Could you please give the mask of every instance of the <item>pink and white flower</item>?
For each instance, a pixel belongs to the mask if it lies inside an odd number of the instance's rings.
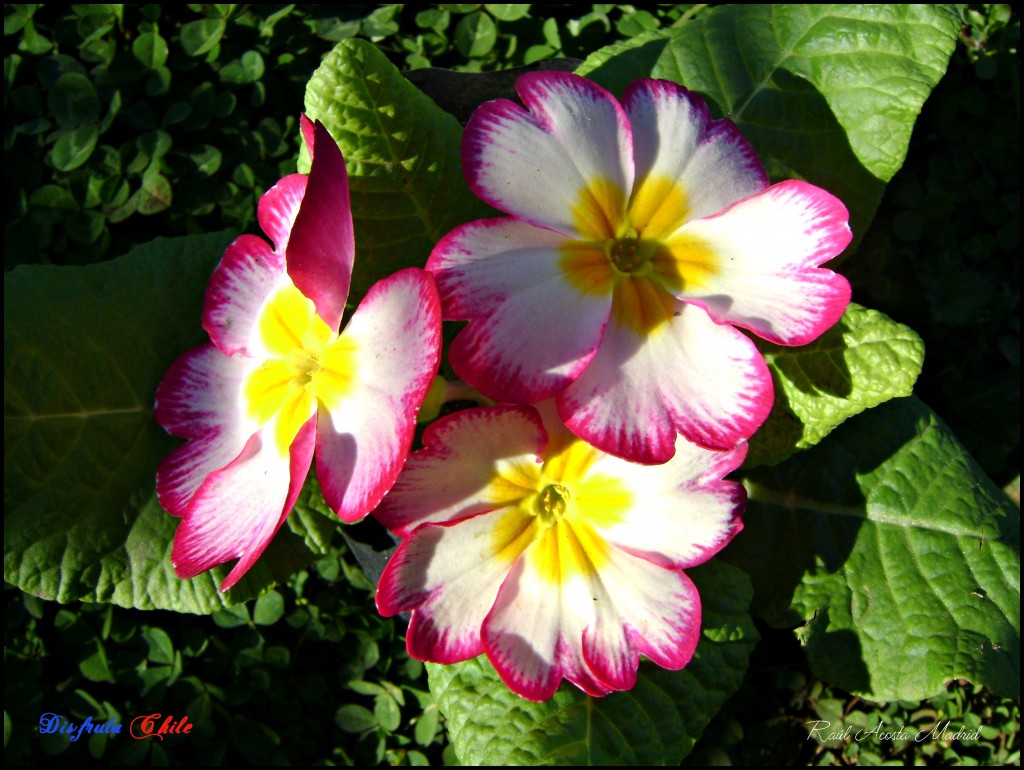
[[[220,587],[229,590],[259,558],[294,506],[316,451],[317,474],[325,500],[344,521],[357,521],[378,503],[400,472],[413,438],[416,413],[439,365],[440,306],[431,275],[420,269],[403,270],[371,287],[341,335],[337,332],[345,308],[353,265],[354,243],[346,170],[339,148],[322,124],[313,125],[303,117],[303,132],[313,160],[310,174],[287,176],[261,198],[257,218],[274,246],[256,236],[243,235],[230,245],[212,276],[205,295],[203,325],[213,342],[185,353],[167,373],[157,392],[155,416],[170,434],[190,440],[170,454],[158,469],[157,490],[162,506],[182,519],[175,536],[171,558],[177,575],[188,579],[228,560],[239,559]]]
[[[485,653],[511,690],[534,701],[548,699],[564,677],[593,696],[633,687],[641,654],[664,668],[680,669],[690,661],[700,636],[700,596],[683,569],[705,562],[741,529],[740,514],[747,498],[741,485],[722,478],[741,464],[747,451],[745,441],[728,450],[704,449],[678,436],[673,457],[663,465],[638,465],[608,455],[579,440],[561,424],[550,401],[537,407],[508,405],[460,411],[429,426],[423,437],[425,448],[412,454],[397,483],[373,515],[404,540],[387,566],[378,585],[377,607],[384,616],[412,611],[406,642],[410,656],[423,660],[453,664]]]
[[[702,99],[673,82],[646,79],[633,82],[620,102],[593,82],[568,73],[540,72],[523,75],[516,84],[525,109],[506,99],[486,103],[473,114],[464,134],[463,161],[469,183],[477,196],[513,217],[475,221],[458,227],[439,242],[426,265],[437,280],[446,319],[469,320],[453,344],[449,358],[456,372],[484,394],[500,401],[535,403],[554,395],[561,418],[574,433],[602,450],[636,462],[659,463],[672,457],[677,431],[703,447],[726,448],[753,434],[772,406],[772,381],[761,354],[737,326],[780,345],[800,345],[813,340],[838,320],[851,298],[846,279],[820,266],[840,253],[851,239],[846,208],[828,192],[798,180],[770,186],[756,153],[730,120],[712,120]]]

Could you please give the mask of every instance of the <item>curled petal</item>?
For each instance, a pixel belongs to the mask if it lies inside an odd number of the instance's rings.
[[[339,148],[323,124],[317,121],[314,131],[314,157],[301,205],[292,225],[286,251],[289,276],[300,291],[314,302],[318,314],[330,328],[336,330],[340,323],[349,291],[354,252],[354,238],[346,167]]]
[[[556,398],[560,416],[574,433],[605,452],[638,463],[664,463],[674,455],[676,431],[703,447],[728,449],[755,432],[768,415],[773,401],[773,385],[765,362],[751,341],[736,329],[715,324],[700,308],[679,305],[670,322],[641,337],[630,329],[615,323],[609,324],[597,354],[583,374]]]
[[[221,590],[226,591],[235,585],[263,553],[293,507],[308,472],[313,452],[315,423],[311,419],[300,431],[286,456],[276,452],[270,426],[252,436],[239,456],[225,467],[210,474],[193,497],[176,532],[172,552],[172,563],[178,576],[184,579],[193,577],[215,566],[237,558],[238,562],[222,583]]]
[[[562,250],[566,243],[562,236],[512,219],[475,221],[448,234],[435,248],[427,267],[435,274],[447,318],[470,318],[470,323],[457,337],[449,356],[457,374],[489,397],[511,402],[532,403],[561,390],[583,370],[596,350],[611,309],[611,291],[595,291],[574,284],[574,272],[566,263],[574,254]]]
[[[700,302],[717,322],[737,324],[776,344],[802,345],[818,337],[841,317],[850,301],[851,290],[846,278],[818,266],[840,254],[852,239],[846,207],[830,193],[801,181],[786,181],[739,202],[715,216],[686,224],[677,235],[702,245],[724,269],[707,277],[699,288],[683,286],[676,296]]]
[[[431,276],[422,270],[409,267],[372,286],[341,337],[352,349],[354,371],[347,385],[340,390],[337,402],[321,404],[317,434],[317,473],[326,502],[346,521],[357,521],[369,512],[392,486],[406,458],[415,428],[416,414],[438,368],[440,344],[440,304]]]
[[[483,200],[530,223],[577,238],[601,226],[597,220],[611,221],[621,213],[633,181],[630,129],[621,106],[607,91],[587,80],[566,72],[537,72],[520,76],[516,86],[526,110],[510,101],[501,99],[483,104],[471,117],[464,134],[463,163],[471,189]],[[595,216],[579,218],[584,208]]]

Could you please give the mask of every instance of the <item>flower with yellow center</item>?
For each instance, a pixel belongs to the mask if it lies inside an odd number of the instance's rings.
[[[660,466],[644,466],[617,459],[580,441],[563,427],[551,402],[537,407],[497,406],[458,412],[431,425],[424,434],[425,449],[413,453],[397,483],[373,515],[403,539],[378,584],[377,605],[384,616],[412,611],[407,637],[409,654],[421,660],[451,663],[486,654],[510,689],[534,701],[550,698],[564,677],[594,696],[634,686],[640,654],[666,668],[683,668],[694,652],[700,629],[700,596],[682,569],[704,562],[738,533],[745,496],[742,486],[722,478],[741,464],[746,452],[745,441],[727,451],[703,449],[679,437],[672,460]]]
[[[259,200],[258,219],[275,246],[256,236],[243,235],[230,246],[211,278],[204,302],[203,323],[212,341],[183,355],[165,376],[157,393],[156,418],[171,434],[190,440],[166,457],[158,470],[157,491],[162,506],[182,519],[175,536],[171,558],[177,575],[188,579],[224,562],[239,559],[220,586],[225,591],[234,585],[259,558],[294,506],[316,452],[317,474],[325,500],[344,521],[357,521],[378,503],[398,475],[413,438],[416,413],[438,368],[440,336],[440,304],[430,275],[419,269],[403,270],[371,287],[342,333],[338,331],[349,292],[354,245],[345,166],[337,145],[323,126],[303,120],[303,130],[313,159],[310,174],[285,177]]]
[[[436,276],[446,319],[469,321],[454,341],[449,358],[458,376],[498,402],[533,403],[555,396],[559,414],[573,433],[607,452],[636,462],[659,463],[671,457],[677,432],[705,447],[727,448],[752,434],[769,414],[773,396],[771,378],[761,354],[737,326],[780,345],[806,344],[839,320],[850,299],[848,281],[821,265],[839,254],[851,240],[846,208],[829,193],[805,182],[789,181],[771,186],[751,146],[729,120],[712,120],[702,99],[673,82],[640,79],[628,87],[621,104],[607,91],[579,76],[557,71],[521,75],[516,86],[525,108],[504,99],[483,104],[473,115],[464,133],[463,159],[469,185],[481,199],[513,217],[475,221],[458,227],[438,242],[426,266]]]

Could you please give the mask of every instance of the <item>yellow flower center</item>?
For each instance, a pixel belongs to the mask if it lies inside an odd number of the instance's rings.
[[[610,294],[612,298],[612,318],[621,325],[644,337],[671,320],[675,307],[675,296],[687,289],[700,288],[719,271],[719,259],[705,244],[678,231],[691,216],[685,193],[680,184],[666,178],[654,176],[638,182],[628,200],[623,190],[610,181],[602,178],[591,179],[579,192],[572,208],[575,226],[583,238],[562,246],[561,267],[571,284],[587,294]]]
[[[266,361],[250,373],[243,387],[243,397],[247,414],[262,427],[275,420],[274,442],[280,454],[286,455],[299,430],[323,405],[329,412],[339,410],[354,381],[356,348],[352,342],[333,331],[316,313],[314,303],[289,282],[270,297],[262,309],[258,322],[259,338],[268,353]]]
[[[497,473],[490,486],[489,496],[502,511],[493,535],[492,545],[495,556],[511,564],[530,548],[527,558],[545,580],[558,584],[578,575],[593,575],[607,562],[609,547],[598,529],[621,520],[631,505],[631,495],[621,481],[605,474],[592,472],[591,467],[600,453],[582,441],[573,440],[550,448],[540,466],[535,463],[510,464]]]

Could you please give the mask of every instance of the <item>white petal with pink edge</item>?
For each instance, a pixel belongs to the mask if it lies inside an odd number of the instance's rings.
[[[676,440],[676,454],[663,465],[640,465],[604,455],[593,464],[590,474],[605,474],[619,480],[631,495],[631,509],[643,514],[628,517],[594,520],[595,529],[610,544],[662,567],[677,569],[701,564],[726,545],[742,528],[740,517],[746,502],[746,492],[739,483],[722,480],[723,476],[740,466],[746,454],[746,441],[729,450],[716,450],[699,447],[680,436]],[[584,508],[587,503],[581,494],[577,504]]]
[[[493,544],[494,513],[464,519],[453,526],[428,525],[417,528],[402,544],[389,562],[378,585],[377,605],[382,615],[389,616],[412,609],[413,615],[407,634],[407,643],[410,654],[421,660],[448,663],[469,659],[482,653],[481,626],[510,567],[510,562],[495,555]]]
[[[298,215],[308,182],[308,176],[303,174],[292,174],[281,179],[261,197],[258,204],[257,215],[261,228],[274,246],[274,251],[283,256],[286,252],[290,236],[295,220]]]
[[[770,373],[753,343],[734,327],[716,325],[701,308],[679,304],[671,321],[643,336],[616,323],[609,323],[597,354],[582,375],[557,397],[558,411],[568,428],[583,439],[606,452],[636,463],[664,463],[674,455],[676,431],[702,446],[727,450],[754,433],[767,417],[774,397]]]
[[[240,454],[257,427],[254,421],[246,416],[240,397],[242,384],[253,364],[241,355],[226,356],[211,344],[188,351],[166,373],[157,391],[154,417],[171,435],[192,440],[172,451],[162,462],[157,471],[157,492],[162,506],[171,513],[180,516],[206,477],[212,472],[225,466]]]
[[[264,303],[280,283],[285,274],[285,262],[283,254],[276,254],[263,239],[252,235],[242,235],[230,245],[212,275],[204,296],[202,324],[216,346],[227,355],[242,351],[250,355],[258,354],[259,350],[253,347],[259,315]]]
[[[332,330],[337,330],[343,314],[349,290],[354,257],[354,238],[346,167],[339,148],[323,124],[317,121],[314,130],[315,153],[301,205],[292,225],[286,252],[289,275],[297,288],[314,303],[318,314]]]
[[[483,200],[526,221],[573,236],[582,235],[574,225],[574,205],[579,204],[581,194],[597,179],[619,190],[619,203],[624,203],[633,182],[630,130],[623,110],[613,96],[595,84],[569,73],[539,72],[522,75],[515,84],[527,110],[506,99],[487,102],[475,111],[466,127],[463,144],[463,164],[471,189]]]
[[[539,455],[544,451],[546,436],[536,412],[528,407],[498,406],[461,411],[441,419],[427,427],[423,435],[424,448],[410,455],[405,467],[394,486],[373,513],[375,518],[398,535],[406,538],[418,524],[449,522],[495,509],[501,502],[490,491],[496,476],[512,477],[518,467],[539,466]]]
[[[438,369],[440,352],[440,304],[432,278],[423,270],[409,267],[372,286],[341,336],[355,343],[354,370],[350,392],[336,405],[322,405],[318,417],[317,444],[317,473],[326,502],[346,521],[357,521],[367,514],[392,486],[406,458],[414,432],[416,415]]]
[[[680,185],[687,220],[712,215],[727,206],[767,187],[768,180],[760,160],[748,141],[730,120],[712,120],[703,99],[671,81],[645,79],[636,81],[628,87],[623,102],[632,126],[637,187],[642,187],[646,179],[661,179]]]
[[[606,694],[612,689],[596,678],[583,659],[582,643],[583,631],[595,617],[594,600],[589,583],[577,577],[556,586],[541,576],[535,549],[531,546],[515,564],[502,585],[493,608],[486,618],[482,630],[483,641],[488,657],[503,680],[513,691],[530,700],[543,701],[552,696],[563,678],[568,679],[589,694],[598,696]]]
[[[571,282],[559,248],[567,243],[561,235],[514,220],[481,220],[458,228],[443,239],[433,251],[427,267],[435,274],[447,318],[470,318],[470,325],[460,332],[449,354],[456,373],[483,393],[498,400],[521,403],[534,402],[553,395],[578,376],[595,352],[611,309],[611,294],[583,291]]]
[[[659,665],[672,671],[682,668],[691,660],[700,637],[701,607],[698,592],[690,579],[679,570],[667,570],[624,552],[611,548],[609,559],[600,572],[601,600],[592,601],[595,617],[583,634],[582,645],[583,657],[595,675],[614,689],[629,689],[635,684],[640,653]]]
[[[846,207],[828,192],[801,181],[786,181],[748,198],[715,216],[687,223],[678,233],[701,244],[713,255],[719,269],[711,274],[697,290],[684,287],[677,297],[699,301],[716,321],[738,324],[773,342],[788,345],[803,345],[819,336],[839,319],[850,301],[850,286],[844,277],[818,266],[839,255],[852,239]]]
[[[222,583],[221,590],[226,591],[236,584],[263,553],[291,510],[306,476],[312,458],[314,425],[311,420],[298,434],[289,454],[283,456],[276,451],[273,439],[273,423],[251,437],[240,456],[225,467],[210,474],[198,490],[184,514],[175,536],[172,552],[172,563],[179,578],[188,579],[218,565],[237,558],[238,562]]]

